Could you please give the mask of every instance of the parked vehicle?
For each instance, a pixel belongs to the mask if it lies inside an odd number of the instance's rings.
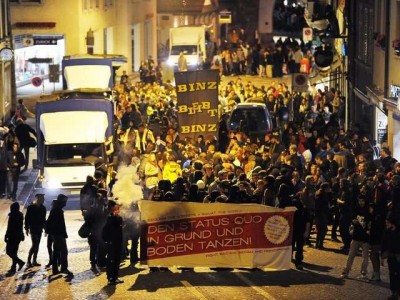
[[[249,136],[263,136],[267,133],[272,131],[273,128],[272,123],[272,119],[268,110],[265,104],[256,102],[248,102],[244,103],[239,103],[233,110],[230,115],[228,122],[228,129],[231,131],[247,131]]]
[[[63,61],[63,78],[65,86],[68,90],[61,93],[57,100],[36,103],[37,155],[36,166],[39,170],[38,188],[51,189],[68,189],[62,193],[69,194],[74,189],[80,189],[84,184],[88,175],[94,176],[96,170],[100,170],[107,175],[108,161],[106,153],[106,144],[113,138],[113,126],[114,104],[111,100],[112,94],[110,89],[113,85],[113,61],[108,58],[89,57],[73,59],[69,57]]]

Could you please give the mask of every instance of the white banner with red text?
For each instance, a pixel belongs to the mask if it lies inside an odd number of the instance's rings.
[[[285,270],[290,268],[292,249],[293,216],[296,209],[292,207],[282,209],[253,204],[202,203],[178,202],[161,202],[142,200],[139,204],[142,223],[140,241],[140,251],[141,263],[150,266],[159,266],[170,267],[174,266],[189,267],[200,267],[263,268],[267,270]]]

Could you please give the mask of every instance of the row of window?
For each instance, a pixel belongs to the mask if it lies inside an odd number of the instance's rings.
[[[83,10],[99,9],[101,6],[101,0],[82,0],[83,2],[83,6],[82,4]],[[104,2],[104,9],[112,7],[114,4],[114,0],[103,0]]]

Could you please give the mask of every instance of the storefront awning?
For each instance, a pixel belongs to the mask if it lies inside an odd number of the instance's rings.
[[[381,105],[379,104],[384,102],[384,92],[375,86],[366,86],[367,92],[367,97],[369,98],[373,105],[379,106]]]
[[[353,90],[357,98],[358,98],[368,105],[373,105],[373,103],[371,103],[371,101],[367,95],[365,94],[360,90],[358,88],[354,88]]]
[[[384,98],[384,103],[389,107],[395,110],[400,111],[400,102],[399,98],[393,97],[386,97],[388,98]]]

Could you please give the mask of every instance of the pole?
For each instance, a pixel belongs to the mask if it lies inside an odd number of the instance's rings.
[[[294,99],[293,94],[294,96],[294,90],[293,86],[294,78],[294,73],[291,74],[292,79],[291,90],[291,99],[290,112],[290,116],[289,120],[292,121],[294,120],[294,104],[293,106]]]

